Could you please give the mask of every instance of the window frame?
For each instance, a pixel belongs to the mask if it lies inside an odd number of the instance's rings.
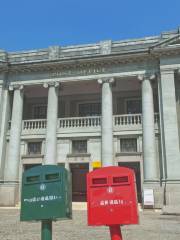
[[[87,139],[74,139],[72,140],[71,141],[71,154],[74,155],[88,154],[88,143]],[[80,141],[78,142],[82,141],[86,142],[86,150],[87,151],[83,152],[74,151],[73,147],[73,143]]]
[[[138,138],[134,136],[127,136],[125,137],[121,137],[119,140],[119,152],[123,154],[136,154],[140,152],[139,149],[138,142]],[[122,140],[132,140],[132,139],[136,141],[136,151],[122,151],[122,147],[121,144],[122,144]]]
[[[128,114],[142,114],[142,99],[139,97],[133,97],[131,98],[125,98],[124,102],[125,108],[124,106],[125,110],[125,113]],[[128,106],[128,101],[140,101],[141,105],[141,112],[137,113],[139,112],[135,113],[128,113],[128,108],[127,104]]]
[[[86,117],[97,116],[101,116],[102,111],[101,106],[101,102],[99,101],[81,101],[83,102],[78,102],[77,105],[77,112],[79,117]],[[81,116],[80,113],[80,105],[84,105],[82,104],[86,105],[84,104],[99,104],[100,108],[100,111],[98,115],[89,115]]]
[[[40,141],[36,140],[38,141],[28,141],[27,144],[26,156],[37,156],[42,155],[43,142],[39,140]],[[40,143],[40,152],[38,153],[36,153],[32,154],[34,153],[29,153],[29,144],[37,144],[35,143]]]
[[[33,119],[46,119],[47,117],[47,104],[43,103],[41,104],[33,104],[32,107],[32,115]],[[45,117],[37,118],[35,116],[35,108],[37,107],[45,107],[46,108],[46,112]]]

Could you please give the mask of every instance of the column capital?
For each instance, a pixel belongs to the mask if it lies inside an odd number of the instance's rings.
[[[160,67],[160,72],[161,76],[163,74],[173,74],[178,73],[178,70],[180,70],[180,69],[173,69],[175,68],[165,67]]]
[[[143,74],[139,74],[137,77],[140,82],[144,81],[145,80],[150,80],[151,81],[156,79],[157,75],[156,73],[145,73]]]
[[[9,84],[9,89],[10,91],[17,90],[23,90],[24,87],[23,84],[11,84],[10,86]]]
[[[59,87],[60,83],[61,82],[56,82],[58,81],[54,82],[47,82],[43,84],[44,89],[45,88],[48,88],[52,86],[56,88]]]
[[[176,72],[179,76],[180,74],[180,69],[177,69]]]
[[[99,84],[107,83],[112,84],[113,84],[115,80],[114,79],[113,77],[109,78],[101,78],[97,80]]]

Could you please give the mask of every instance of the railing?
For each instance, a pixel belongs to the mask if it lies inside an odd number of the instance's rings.
[[[70,129],[89,128],[96,128],[101,126],[101,116],[91,116],[87,117],[81,117],[63,118],[59,118],[58,121],[57,128],[60,129]],[[140,126],[142,125],[142,114],[127,114],[125,115],[114,115],[113,118],[113,126],[117,128],[118,127],[122,127],[124,128]],[[23,120],[22,123],[22,130],[24,131],[33,130],[37,130],[46,129],[47,122],[46,119],[38,119],[34,120]],[[154,117],[155,126],[157,126],[157,125],[159,121],[159,114],[155,112]],[[11,126],[11,122],[9,122],[9,130]]]
[[[140,114],[128,114],[124,115],[117,115],[113,116],[113,118],[114,120],[113,119],[114,126],[121,125],[138,125],[142,123],[142,115]]]
[[[46,127],[46,122],[48,122],[44,119],[39,119],[37,120],[23,120],[22,129],[22,130],[26,130],[41,129],[45,129]]]
[[[142,114],[128,114],[124,115],[117,115],[113,116],[114,120],[113,119],[114,126],[121,125],[137,125],[142,124]],[[159,120],[159,115],[160,114],[156,113],[154,115],[154,123],[157,124],[158,124]]]
[[[97,127],[101,125],[101,117],[99,116],[92,116],[88,117],[82,117],[66,118],[61,118],[59,119],[59,123],[58,127],[61,128],[72,128],[93,127]]]

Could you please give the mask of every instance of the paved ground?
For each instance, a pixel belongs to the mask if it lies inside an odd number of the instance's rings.
[[[173,216],[161,215],[161,213],[157,213],[150,211],[140,212],[140,224],[132,226],[126,226],[122,227],[123,239],[126,240],[180,240],[180,216]],[[73,211],[73,220],[67,221],[60,221],[53,224],[53,240],[110,240],[108,228],[104,227],[95,227],[97,228],[88,227],[86,221],[86,211]],[[33,223],[19,222],[19,210],[15,209],[0,209],[0,240],[40,240],[40,223]]]

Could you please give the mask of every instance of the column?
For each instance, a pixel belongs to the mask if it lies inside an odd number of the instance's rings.
[[[3,85],[0,80],[0,111],[1,113],[2,103],[2,89]],[[0,120],[1,120],[1,116],[0,115]],[[1,121],[0,121],[0,122],[1,122]]]
[[[23,85],[14,87],[14,95],[13,100],[12,115],[11,122],[10,137],[8,151],[8,156],[7,163],[5,169],[5,181],[16,182],[18,181],[20,156],[20,141],[22,125],[23,102],[23,91],[22,93]]]
[[[6,136],[8,128],[8,126],[10,118],[10,107],[9,94],[9,90],[7,89],[3,89],[2,99],[2,103],[0,113],[1,117],[0,130],[0,180],[3,180],[4,176],[5,157],[6,153],[6,141],[7,143]]]
[[[101,129],[102,140],[101,145],[101,157],[102,165],[105,166],[110,166],[114,165],[114,161],[113,144],[113,121],[112,123],[113,117],[113,113],[112,94],[112,90],[111,86],[114,81],[114,79],[113,78],[107,79],[103,78],[105,79],[99,79],[98,82],[99,83],[102,85],[102,110]]]
[[[48,87],[48,98],[47,117],[47,122],[46,135],[45,154],[45,159],[44,163],[47,164],[57,164],[56,158],[57,152],[57,138],[56,134],[57,130],[57,126],[58,108],[58,89],[59,83],[51,83],[47,84],[44,84],[44,87]]]
[[[159,85],[160,104],[159,105],[161,117],[161,127],[162,141],[164,152],[163,151],[164,156],[165,166],[165,176],[167,180],[180,180],[180,157],[179,144],[178,123],[177,119],[176,98],[175,89],[174,74],[174,70],[161,70],[161,75]]]
[[[4,74],[0,74],[0,132],[1,130],[1,123],[2,113],[1,115],[2,111],[3,97],[3,89],[4,85],[3,87],[4,83],[5,75]]]
[[[4,81],[0,80],[0,144],[3,144],[1,143],[3,143],[1,134],[2,130],[1,122],[2,118],[2,113],[3,109],[2,107],[3,103],[3,99],[2,94],[3,96],[2,92],[3,92],[2,88],[3,86],[3,82]],[[2,178],[2,174],[3,170],[2,167],[3,169],[2,165],[3,157],[2,159],[1,152],[2,148],[1,145],[0,145],[0,181]]]
[[[147,76],[149,75],[142,75],[144,76],[139,76],[139,80],[141,80],[142,84],[142,120],[143,130],[143,148],[144,168],[144,177],[145,181],[157,181],[158,179],[157,167],[156,154],[155,132],[154,121],[154,110],[153,95],[153,91],[151,82],[155,77],[155,75]]]

